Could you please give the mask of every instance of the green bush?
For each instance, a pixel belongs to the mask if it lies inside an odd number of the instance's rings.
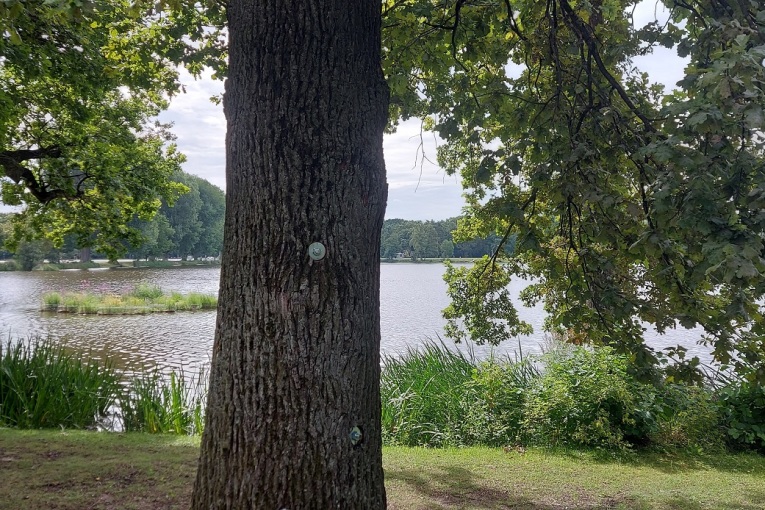
[[[765,387],[759,384],[743,380],[731,383],[719,390],[718,395],[722,422],[730,445],[737,448],[750,448],[765,452]]]
[[[720,408],[714,392],[704,387],[676,384],[669,384],[660,388],[656,395],[654,410],[656,414],[656,426],[650,437],[652,445],[664,448],[687,448],[699,450],[716,451],[722,450],[725,444],[720,419]]]
[[[540,375],[537,367],[528,359],[513,362],[507,359],[498,361],[493,359],[479,364],[473,371],[472,379],[466,382],[467,390],[464,403],[466,415],[463,427],[463,434],[465,443],[473,445],[501,446],[523,443],[523,412],[528,390],[534,379]]]
[[[592,349],[580,347],[567,352],[543,356],[542,360],[545,366],[543,373],[531,386],[526,398],[523,424],[529,441],[534,444],[557,446],[570,445],[618,448],[629,446],[627,438],[640,441],[648,435],[650,428],[644,417],[647,413],[641,411],[642,403],[638,395],[650,395],[652,391],[650,387],[638,383],[627,374],[627,362],[624,356],[617,355],[609,348]]]
[[[0,424],[22,428],[76,427],[81,428],[93,426],[107,414],[107,410],[113,405],[120,390],[117,376],[109,364],[86,359],[46,340],[33,339],[14,343],[9,340],[5,345],[0,344]]]

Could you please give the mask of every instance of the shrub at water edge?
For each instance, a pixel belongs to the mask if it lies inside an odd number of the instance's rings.
[[[765,453],[765,388],[761,385],[745,380],[731,382],[719,391],[722,415],[721,420],[727,435],[727,439],[730,445],[736,448],[755,449]]]
[[[649,438],[651,443],[661,448],[678,448],[712,452],[725,450],[724,430],[722,424],[722,403],[718,395],[709,388],[701,386],[692,386],[681,384],[664,384],[658,388],[652,396],[654,400],[649,407],[655,415],[653,425]]]
[[[464,404],[467,410],[464,428],[464,437],[467,444],[493,446],[521,445],[525,442],[523,427],[524,410],[530,386],[540,375],[538,366],[529,358],[512,361],[508,358],[492,359],[479,364],[473,371],[472,379],[467,382],[469,401]]]
[[[524,431],[531,443],[549,445],[570,445],[616,447],[626,446],[629,438],[642,442],[646,440],[650,431],[639,410],[641,406],[640,399],[654,391],[651,387],[638,383],[627,374],[627,358],[616,354],[609,348],[592,349],[579,347],[564,353],[543,357],[544,369],[542,375],[531,385],[524,408]]]
[[[0,261],[0,271],[17,271],[18,267],[17,263],[13,260],[3,260],[5,261]]]

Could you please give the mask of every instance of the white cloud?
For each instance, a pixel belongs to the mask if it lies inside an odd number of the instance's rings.
[[[635,66],[642,71],[648,74],[652,82],[665,84],[666,91],[676,88],[676,84],[684,77],[684,72],[688,59],[679,58],[675,49],[657,46],[650,54],[632,59]],[[636,28],[641,28],[650,23],[656,21],[663,25],[669,19],[670,13],[664,4],[656,0],[651,1],[647,0],[637,4],[633,17]]]
[[[173,98],[168,110],[160,114],[159,119],[163,122],[173,122],[172,132],[177,136],[176,143],[187,158],[184,170],[207,180],[225,190],[225,135],[226,125],[222,107],[211,102],[209,98],[222,92],[222,83],[211,79],[208,74],[197,80],[185,72],[181,72],[181,79],[186,91]]]

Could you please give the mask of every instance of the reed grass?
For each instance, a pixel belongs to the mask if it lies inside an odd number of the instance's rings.
[[[153,433],[168,433],[193,435],[202,433],[204,425],[204,413],[206,390],[204,372],[192,378],[186,377],[183,371],[171,372],[168,378],[157,371],[145,373],[133,378],[130,382],[120,402],[120,407],[123,430]]]
[[[41,310],[64,313],[111,315],[123,315],[194,310],[214,309],[217,305],[217,296],[193,292],[185,295],[175,292],[165,294],[158,286],[149,284],[139,284],[128,292],[123,294],[96,294],[84,292],[50,292],[43,295],[42,300]]]
[[[108,362],[95,362],[81,355],[70,352],[63,347],[41,339],[30,339],[13,343],[10,339],[4,344],[0,344],[0,424],[22,428],[74,427],[79,428],[92,427],[107,414],[107,410],[113,405],[120,390],[118,376]]]
[[[48,292],[43,297],[43,310],[50,311],[57,311],[59,306],[63,303],[63,296],[58,292]]]
[[[130,295],[140,299],[151,300],[157,299],[163,295],[163,293],[161,289],[158,285],[145,283],[138,283],[133,289],[130,293]]]
[[[610,451],[628,449],[627,434],[643,443],[668,448],[678,445],[690,448],[717,446],[721,441],[718,420],[736,409],[753,410],[751,402],[718,400],[707,389],[674,387],[671,395],[663,397],[659,390],[633,384],[620,358],[607,350],[572,348],[567,354],[562,351],[549,352],[539,357],[493,358],[479,362],[472,354],[449,349],[444,343],[429,342],[418,348],[410,348],[401,356],[384,355],[381,378],[382,436],[386,445],[397,446],[457,447],[482,445],[516,448],[533,444],[567,446],[595,445]],[[108,362],[97,362],[46,341],[32,340],[0,345],[0,425],[22,428],[91,427],[99,423],[117,430],[154,433],[201,434],[207,389],[205,372],[188,377],[182,370],[165,374],[155,370],[121,381]],[[682,417],[682,424],[667,419],[676,414]],[[109,414],[110,423],[100,420]]]
[[[81,353],[71,352],[47,339],[32,338],[27,340],[0,344],[0,427],[7,426],[19,428],[93,428],[98,425],[117,430],[155,433],[200,434],[203,428],[206,387],[206,375],[204,371],[194,376],[188,376],[182,371],[174,371],[166,376],[157,371],[139,374],[125,382],[108,361],[93,360]]]
[[[409,348],[399,357],[384,355],[381,379],[382,425],[384,440],[388,443],[415,446],[437,446],[461,443],[461,425],[467,416],[464,404],[476,362],[472,355],[448,349],[443,343],[428,342],[419,348]]]

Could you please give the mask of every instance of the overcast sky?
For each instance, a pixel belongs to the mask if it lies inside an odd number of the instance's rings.
[[[420,149],[420,121],[411,120],[401,124],[396,133],[385,136],[384,147],[389,187],[389,196],[386,218],[401,218],[414,220],[441,219],[459,215],[464,204],[458,177],[448,175],[434,164],[422,159],[422,149],[431,161],[435,161],[436,143],[432,133],[424,133],[424,145]],[[195,80],[186,73],[181,77],[187,92],[173,98],[170,108],[160,116],[161,121],[174,121],[173,131],[178,136],[177,144],[188,159],[184,166],[185,171],[200,176],[225,190],[225,120],[221,106],[214,105],[209,98],[222,92],[222,83],[206,78]],[[648,72],[651,79],[671,87],[682,78],[684,65],[673,50],[659,48],[651,55],[638,59],[635,63],[642,70]],[[666,19],[666,14],[651,0],[640,5],[636,13],[636,25],[641,26],[655,19],[655,15]]]

